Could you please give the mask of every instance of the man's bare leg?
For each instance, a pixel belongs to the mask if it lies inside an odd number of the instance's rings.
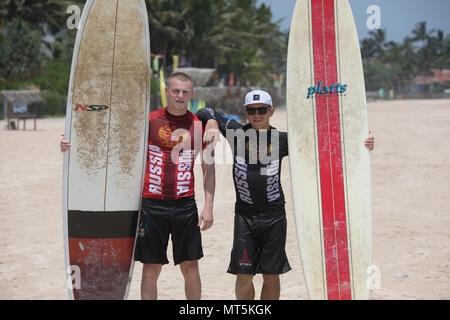
[[[275,275],[263,274],[263,285],[261,293],[261,300],[279,300],[280,296],[280,279],[279,275]]]
[[[236,278],[235,292],[237,301],[238,300],[254,300],[255,296],[255,291],[253,283],[253,279],[254,275],[240,274],[238,274]]]
[[[180,268],[184,278],[185,282],[185,292],[187,300],[201,300],[201,281],[199,271],[198,263],[197,259],[192,261],[185,261],[180,264]]]
[[[162,268],[162,264],[144,264],[143,266],[141,286],[141,300],[157,300],[157,282]]]

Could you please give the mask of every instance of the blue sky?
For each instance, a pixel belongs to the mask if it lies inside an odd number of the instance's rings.
[[[386,30],[388,41],[395,41],[399,42],[405,37],[411,33],[411,31],[418,22],[426,21],[428,29],[442,29],[446,34],[450,33],[450,0],[349,0],[355,19],[360,39],[367,37],[369,31],[366,25],[367,20],[369,16],[366,12],[368,7],[372,5],[378,5],[381,10],[381,20],[382,28]],[[289,29],[290,24],[296,1],[297,0],[257,0],[258,4],[265,3],[271,6],[274,19],[285,18],[281,25],[283,30]]]

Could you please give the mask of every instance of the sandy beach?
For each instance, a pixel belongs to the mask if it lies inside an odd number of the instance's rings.
[[[369,103],[369,122],[377,141],[372,157],[373,193],[373,264],[379,267],[381,279],[380,287],[371,292],[371,299],[450,299],[450,146],[450,100],[400,100]],[[0,299],[67,299],[62,222],[62,173],[63,157],[59,150],[60,134],[64,132],[65,119],[58,118],[37,120],[37,131],[30,130],[31,124],[27,124],[28,130],[6,131],[4,120],[0,122]],[[226,273],[232,244],[234,196],[230,164],[217,164],[216,171],[215,223],[211,230],[203,233],[204,258],[199,262],[202,276],[203,299],[234,299],[234,276]],[[284,159],[282,171],[282,184],[286,195],[288,222],[287,253],[293,270],[281,277],[281,299],[298,300],[308,299],[297,244],[290,188],[289,161]],[[159,282],[159,299],[184,299],[184,284],[179,268],[173,265],[171,245],[167,252],[171,264],[164,267]],[[136,262],[129,299],[140,299],[141,264]],[[281,108],[275,114],[271,125],[286,131],[285,109]],[[198,208],[203,208],[201,169],[196,166],[196,185]],[[255,282],[258,294],[262,285],[261,276],[257,276]]]

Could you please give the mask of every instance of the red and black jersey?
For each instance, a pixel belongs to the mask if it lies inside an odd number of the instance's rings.
[[[202,123],[195,115],[188,111],[186,115],[182,116],[173,116],[164,108],[150,113],[147,165],[143,193],[143,198],[161,199],[172,200],[188,197],[194,195],[194,161],[199,152],[204,148],[203,139],[203,128]]]

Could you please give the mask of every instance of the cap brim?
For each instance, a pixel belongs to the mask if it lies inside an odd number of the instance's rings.
[[[257,101],[259,102],[256,102],[256,101],[254,102],[248,103],[243,105],[243,107],[250,106],[248,105],[261,104],[266,105],[270,107],[273,107],[273,105],[266,103]]]

